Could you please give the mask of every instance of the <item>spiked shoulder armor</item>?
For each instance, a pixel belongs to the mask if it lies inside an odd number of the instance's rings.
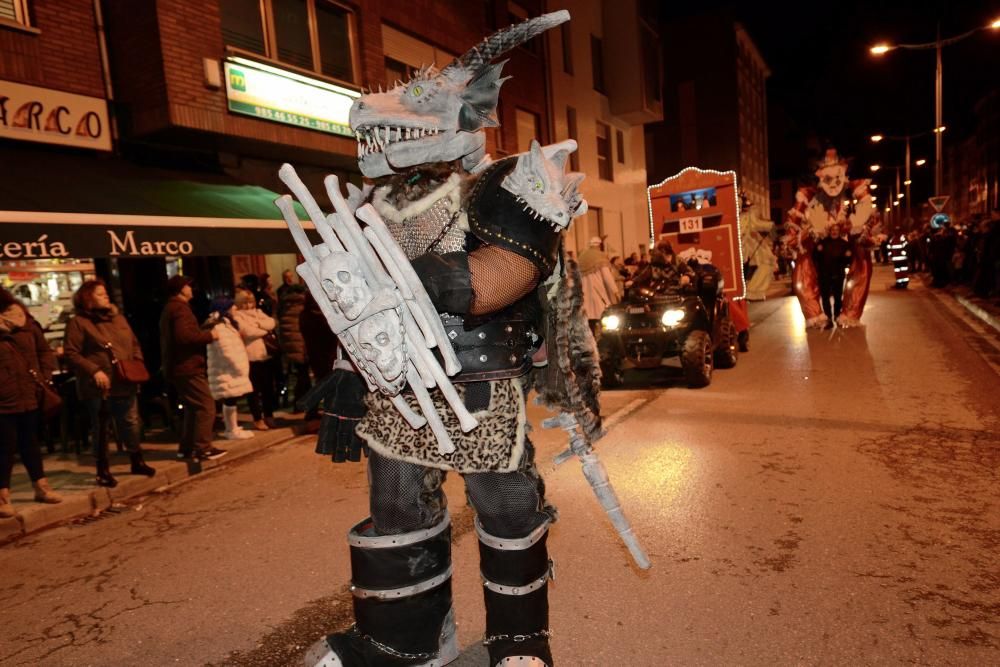
[[[526,258],[538,267],[543,279],[552,273],[557,261],[561,231],[520,201],[516,195],[501,187],[503,180],[515,168],[516,158],[510,157],[493,163],[480,176],[470,191],[467,210],[470,231],[479,241],[508,250]]]

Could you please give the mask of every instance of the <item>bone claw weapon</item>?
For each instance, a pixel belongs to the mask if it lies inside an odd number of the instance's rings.
[[[276,202],[305,261],[296,267],[319,305],[329,325],[364,378],[370,390],[384,393],[410,426],[415,429],[429,425],[437,440],[441,454],[453,453],[455,447],[428,391],[437,387],[456,416],[463,432],[469,432],[478,425],[451,383],[449,376],[456,374],[461,368],[439,316],[404,254],[372,206],[358,206],[364,193],[352,189],[349,202],[341,195],[337,178],[329,175],[324,182],[335,212],[329,215],[324,214],[293,168],[285,163],[278,174],[302,205],[323,240],[321,244],[313,245],[297,217],[291,196],[283,195]],[[401,342],[398,348],[402,357],[402,373],[392,377],[383,374],[375,360],[362,350],[368,340],[363,335],[366,320],[382,313],[398,318],[399,332],[391,331]],[[367,303],[359,312],[354,306],[356,299],[344,300],[342,292],[328,292],[323,288],[340,269],[348,269],[347,260],[361,273]],[[421,412],[415,411],[400,393],[407,383]],[[437,347],[446,365],[442,368],[429,348]],[[326,260],[341,262],[327,267]],[[363,231],[359,220],[369,225]]]
[[[544,429],[561,428],[569,434],[570,447],[556,456],[554,461],[557,466],[575,455],[580,459],[585,476],[620,537],[628,549],[637,566],[642,569],[649,569],[651,565],[650,560],[640,544],[622,508],[604,465],[597,456],[591,444],[583,433],[575,416],[566,412],[562,412],[557,416],[543,420],[542,425]]]

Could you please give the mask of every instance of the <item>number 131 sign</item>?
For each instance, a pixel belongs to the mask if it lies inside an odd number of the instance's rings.
[[[700,232],[703,228],[703,220],[701,216],[697,216],[695,217],[691,217],[681,218],[679,221],[679,232],[683,234],[688,233]]]

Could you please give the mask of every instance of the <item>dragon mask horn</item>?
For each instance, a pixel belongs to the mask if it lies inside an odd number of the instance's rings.
[[[566,9],[532,18],[500,30],[489,36],[444,68],[443,72],[450,72],[457,69],[465,69],[475,74],[487,66],[500,55],[538,35],[570,19],[570,14]]]

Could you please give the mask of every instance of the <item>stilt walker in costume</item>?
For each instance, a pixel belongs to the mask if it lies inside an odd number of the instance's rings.
[[[879,219],[869,192],[869,179],[847,180],[847,161],[838,157],[836,150],[828,149],[817,167],[818,188],[804,187],[797,192],[795,206],[787,213],[783,243],[784,251],[796,262],[792,275],[793,288],[809,328],[824,328],[829,320],[821,307],[819,279],[813,253],[818,243],[827,237],[832,226],[839,227],[840,236],[849,240],[851,257],[844,288],[842,309],[837,321],[838,326],[850,327],[859,325],[869,290],[872,272],[871,250],[879,230]]]
[[[547,503],[526,432],[525,399],[547,335],[561,352],[560,364],[574,386],[545,390],[552,403],[576,404],[562,413],[559,426],[568,430],[587,471],[588,440],[600,436],[597,378],[580,367],[594,347],[585,326],[550,307],[550,297],[565,296],[572,266],[561,264],[563,230],[587,208],[577,190],[583,175],[563,173],[573,140],[544,148],[533,142],[530,152],[491,163],[484,153],[484,127],[494,126],[503,63],[492,63],[501,54],[570,18],[564,10],[532,19],[492,35],[441,71],[426,68],[388,91],[363,95],[352,106],[349,120],[358,140],[360,170],[372,183],[361,190],[349,185],[346,200],[333,176],[325,182],[336,213],[325,217],[288,164],[280,174],[312,217],[325,242],[313,247],[298,223],[287,195],[278,202],[307,262],[298,267],[358,374],[343,359],[310,398],[323,401],[325,417],[317,450],[339,460],[359,460],[361,447],[367,448],[371,515],[349,531],[356,626],[349,631],[328,636],[308,651],[307,665],[438,666],[458,657],[451,597],[450,522],[441,486],[448,470],[462,474],[476,517],[487,618],[486,640],[492,665],[550,666],[547,588],[551,567],[545,540],[556,510]],[[562,328],[559,339],[545,330],[553,323]],[[582,349],[569,364],[574,342]]]

